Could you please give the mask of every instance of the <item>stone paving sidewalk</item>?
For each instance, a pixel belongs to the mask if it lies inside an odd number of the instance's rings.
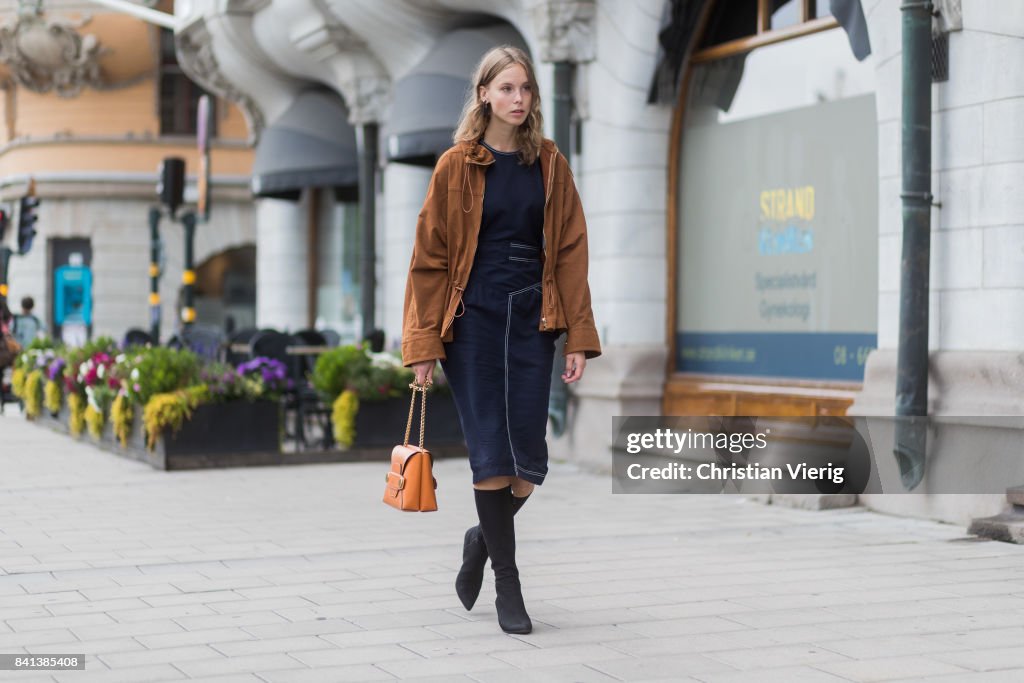
[[[504,636],[497,627],[490,576],[474,611],[464,611],[452,590],[465,527],[475,518],[467,463],[443,460],[436,468],[441,510],[431,515],[400,514],[381,504],[384,465],[366,463],[165,473],[128,461],[9,416],[0,418],[0,653],[86,653],[86,671],[21,674],[0,672],[0,680],[142,683],[181,680],[265,682],[415,680],[499,682],[652,680],[704,682],[918,681],[983,682],[1024,681],[1024,547],[967,538],[962,527],[878,515],[858,509],[816,512],[764,506],[733,496],[613,496],[609,479],[555,463],[548,480],[516,518],[524,593],[536,630],[527,636]]]

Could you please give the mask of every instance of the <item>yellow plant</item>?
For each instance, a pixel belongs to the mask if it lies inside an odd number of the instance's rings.
[[[103,412],[95,409],[92,405],[87,405],[84,414],[84,418],[90,434],[94,439],[99,440],[102,438],[102,433],[105,422],[105,418]]]
[[[44,407],[52,414],[56,414],[60,411],[62,404],[62,390],[60,384],[53,380],[47,380],[44,389]]]
[[[110,417],[114,434],[123,447],[127,447],[128,438],[129,438],[134,417],[133,403],[125,395],[119,394],[114,400],[111,406]]]
[[[196,407],[208,398],[208,389],[204,386],[196,386],[168,393],[154,394],[146,404],[143,414],[143,420],[147,436],[147,446],[150,451],[155,449],[157,440],[163,431],[169,429],[175,432],[180,429],[185,420],[189,418]]]
[[[11,389],[15,396],[22,399],[24,392],[24,387],[27,373],[24,369],[19,368],[12,371]]]
[[[41,370],[33,370],[27,376],[25,381],[23,398],[26,417],[33,419],[39,416],[41,412],[42,402],[42,383],[43,375]]]
[[[354,441],[356,435],[355,428],[355,419],[359,409],[359,401],[357,393],[352,390],[344,390],[334,402],[332,408],[332,420],[334,436],[337,443],[344,447],[350,447]]]
[[[85,414],[87,402],[78,392],[73,392],[68,395],[68,406],[70,415],[69,420],[69,431],[72,436],[79,436],[85,428]]]

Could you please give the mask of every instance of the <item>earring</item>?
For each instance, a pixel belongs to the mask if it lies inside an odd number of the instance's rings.
[[[483,103],[483,108],[485,113],[489,114],[490,112],[490,105],[489,101],[484,100]]]

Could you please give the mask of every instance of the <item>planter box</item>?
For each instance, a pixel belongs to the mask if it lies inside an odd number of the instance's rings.
[[[199,406],[177,432],[166,431],[158,439],[152,452],[146,448],[146,438],[141,407],[137,406],[127,447],[123,447],[111,434],[100,445],[122,455],[146,462],[159,469],[174,470],[216,467],[270,465],[281,463],[280,438],[280,409],[277,403],[269,401],[244,402],[234,401],[220,404],[207,404]]]
[[[122,446],[113,434],[109,419],[99,443],[86,430],[78,439],[120,456],[144,462],[157,469],[176,470],[228,467],[364,461],[389,462],[392,448],[403,439],[408,413],[409,399],[404,397],[377,402],[362,402],[356,421],[357,438],[350,449],[312,450],[296,452],[281,452],[282,415],[279,403],[267,401],[209,404],[198,407],[177,433],[166,433],[159,438],[153,451],[146,449],[142,407],[136,406],[127,446]],[[435,458],[466,457],[467,453],[453,399],[448,394],[435,394],[428,397],[426,444]],[[45,411],[35,423],[68,434],[69,411],[65,405],[55,418]],[[418,442],[419,415],[417,411],[410,436],[413,443]]]

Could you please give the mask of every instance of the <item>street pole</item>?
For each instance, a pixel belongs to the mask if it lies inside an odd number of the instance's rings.
[[[361,267],[360,272],[362,335],[364,339],[375,329],[375,257],[375,186],[378,145],[378,123],[367,122],[356,126],[357,153],[359,166],[359,203],[361,223]]]
[[[160,209],[152,206],[149,211],[150,243],[150,262],[149,266],[150,284],[149,304],[150,310],[150,333],[154,345],[160,345],[160,325],[161,311],[159,290],[160,268],[160,247],[159,226],[161,215]]]
[[[194,269],[194,256],[193,252],[196,221],[196,214],[190,210],[181,217],[184,228],[185,248],[185,257],[184,270],[182,276],[182,283],[184,287],[184,306],[181,314],[185,329],[190,328],[196,317],[194,306],[194,286],[196,279]]]
[[[5,246],[0,246],[0,303],[6,303],[8,295],[8,272],[10,259],[14,251]]]

